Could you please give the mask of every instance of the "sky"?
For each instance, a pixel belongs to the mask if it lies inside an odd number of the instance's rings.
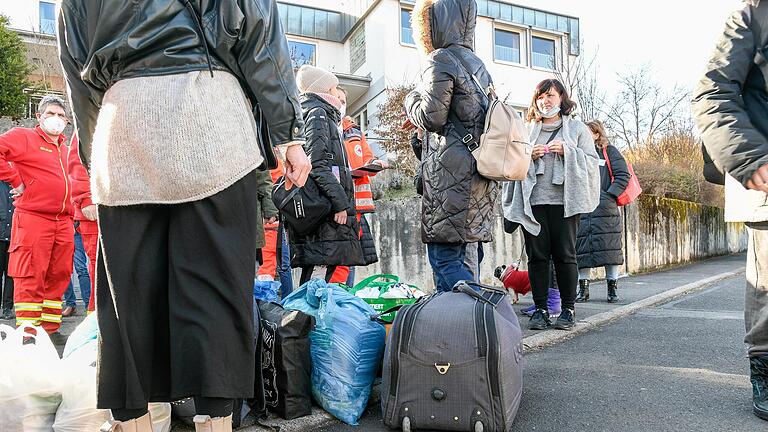
[[[730,14],[744,6],[742,0],[642,0],[638,1],[620,0],[513,0],[512,2],[579,17],[584,43],[583,54],[589,56],[597,50],[600,82],[603,87],[610,92],[615,91],[616,73],[647,63],[651,68],[654,78],[665,88],[671,89],[677,84],[692,90],[699,79]]]

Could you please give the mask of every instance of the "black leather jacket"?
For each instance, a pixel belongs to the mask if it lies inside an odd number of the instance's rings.
[[[80,140],[80,157],[87,166],[93,133],[104,93],[118,80],[135,77],[175,74],[199,70],[228,70],[238,77],[253,106],[254,116],[260,127],[261,138],[271,138],[265,147],[302,139],[303,122],[287,44],[279,19],[275,0],[63,0],[59,17],[60,56],[69,88],[74,118]]]

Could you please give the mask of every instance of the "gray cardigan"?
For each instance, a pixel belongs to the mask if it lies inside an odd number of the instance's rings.
[[[579,214],[590,213],[598,206],[600,197],[600,183],[599,160],[590,131],[584,123],[569,116],[563,116],[562,137],[565,142],[563,164],[556,163],[553,182],[564,185],[564,209],[566,218]],[[530,164],[528,174],[525,180],[504,183],[502,194],[502,205],[504,216],[508,220],[521,224],[526,231],[533,235],[538,235],[541,227],[534,217],[530,203],[530,197],[537,180],[537,176],[545,166],[540,158]],[[530,125],[530,142],[535,142],[543,126],[539,121]]]

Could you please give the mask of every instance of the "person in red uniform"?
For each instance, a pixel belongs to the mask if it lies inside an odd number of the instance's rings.
[[[362,241],[366,263],[371,264],[378,261],[373,238],[367,221],[363,215],[375,212],[375,208],[370,177],[375,176],[375,172],[354,178],[355,196],[355,207],[360,228],[360,237]],[[359,126],[348,116],[343,116],[341,126],[345,149],[349,160],[350,168],[354,170],[372,164],[377,164],[385,169],[389,167],[388,163],[375,158]],[[330,280],[331,283],[343,283],[349,286],[354,285],[355,274],[354,269],[346,266],[338,266]],[[346,90],[339,86],[341,91],[342,111],[346,115]]]
[[[77,226],[76,230],[80,233],[88,260],[88,269],[91,285],[90,297],[87,310],[91,313],[95,308],[95,269],[98,240],[97,206],[91,201],[90,178],[86,169],[82,164],[78,153],[79,141],[76,134],[71,141],[68,158],[69,178],[71,186],[71,195],[74,212],[74,218]]]
[[[62,296],[68,285],[73,268],[74,234],[67,164],[68,149],[62,133],[68,121],[64,101],[56,96],[46,96],[39,103],[37,117],[39,124],[33,128],[14,128],[0,136],[0,180],[8,182],[13,188],[11,192],[15,199],[16,210],[13,218],[8,273],[14,280],[14,302],[17,324],[27,322],[42,326],[48,333],[57,335],[61,324]]]

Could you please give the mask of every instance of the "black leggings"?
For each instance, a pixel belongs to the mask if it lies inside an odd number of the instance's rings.
[[[213,418],[220,417],[227,417],[233,413],[234,401],[233,399],[216,398],[194,397],[196,413],[200,415],[207,415]],[[142,417],[148,413],[148,409],[123,409],[119,410],[112,410],[112,414],[115,420],[124,422]]]
[[[564,207],[552,205],[538,205],[532,207],[534,217],[541,224],[541,230],[538,236],[534,236],[524,230],[525,245],[528,258],[529,277],[533,293],[534,301],[538,309],[547,309],[548,290],[550,286],[550,256],[554,264],[555,272],[563,308],[574,309],[578,278],[578,271],[576,259],[576,234],[580,217],[577,215],[564,219]]]

